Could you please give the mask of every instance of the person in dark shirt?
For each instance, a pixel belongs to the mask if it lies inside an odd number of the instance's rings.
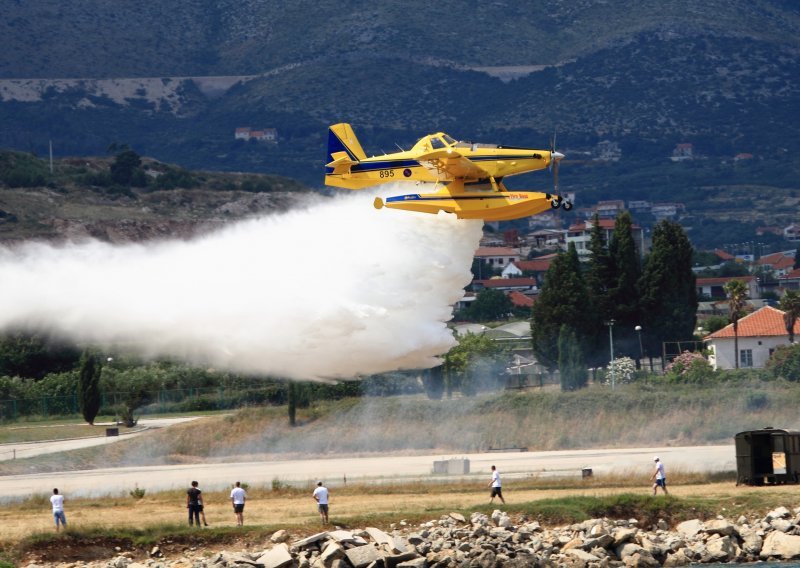
[[[189,525],[192,526],[195,522],[198,527],[200,526],[200,514],[202,503],[201,490],[198,489],[198,481],[191,481],[191,487],[187,491],[187,504]]]

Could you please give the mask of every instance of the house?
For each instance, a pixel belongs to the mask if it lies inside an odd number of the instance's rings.
[[[248,140],[250,137],[251,127],[240,127],[235,129],[235,139]]]
[[[709,298],[724,298],[727,296],[724,290],[724,286],[729,282],[733,280],[738,280],[743,282],[747,286],[748,292],[748,299],[759,298],[758,283],[756,277],[750,275],[748,276],[722,277],[710,278],[698,278],[696,281],[697,295]]]
[[[489,267],[501,269],[505,268],[508,264],[519,260],[520,255],[515,249],[508,247],[482,247],[478,248],[474,256],[476,259],[483,260]]]
[[[253,139],[262,142],[277,142],[278,136],[276,128],[268,128],[257,130],[255,130],[250,127],[239,127],[235,129],[235,139],[240,140],[245,140],[245,141]]]
[[[715,249],[713,252],[718,258],[724,262],[733,261],[735,260],[735,256],[723,250],[719,249]]]
[[[675,147],[672,153],[671,160],[674,161],[679,161],[693,159],[693,145],[690,143],[678,143]]]
[[[770,306],[766,306],[738,320],[738,355],[735,351],[736,338],[731,324],[705,337],[704,341],[711,352],[709,356],[709,361],[715,369],[731,369],[736,368],[736,362],[738,358],[740,368],[763,368],[769,358],[777,347],[783,345],[789,345],[789,339],[783,319],[784,312]],[[794,334],[800,335],[800,321],[795,322]]]
[[[789,290],[796,290],[800,289],[800,268],[795,269],[783,276],[778,278],[779,284],[782,288]]]
[[[650,211],[652,205],[649,201],[641,200],[632,200],[628,202],[628,208],[631,212],[638,213],[646,213]]]
[[[778,252],[763,256],[757,260],[757,264],[770,270],[776,277],[785,276],[793,270],[795,260],[794,257],[794,251],[790,252]]]
[[[513,290],[507,294],[513,305],[517,308],[528,308],[532,307],[534,303],[534,299],[531,297],[526,295],[519,291]]]
[[[544,276],[555,258],[558,254],[551,254],[529,260],[520,260],[510,264],[503,270],[502,274],[503,278],[512,278],[516,277],[527,276],[535,278],[540,285],[543,282]]]
[[[533,248],[557,247],[562,249],[565,248],[567,231],[560,229],[542,229],[528,234],[529,241],[533,240]]]
[[[621,213],[625,211],[625,205],[623,200],[610,200],[608,201],[601,201],[595,206],[594,211],[600,219],[614,219]]]
[[[593,226],[593,220],[588,220],[584,222],[575,224],[569,227],[566,238],[567,244],[574,243],[578,254],[582,259],[587,259],[590,252],[588,248],[591,238],[591,233]],[[636,224],[632,224],[632,236],[641,257],[644,253],[644,230]],[[598,219],[599,226],[603,229],[605,239],[608,243],[614,231],[615,220],[611,219]]]
[[[754,158],[754,155],[751,153],[739,153],[734,157],[734,161],[736,162],[746,160],[750,160]]]
[[[683,212],[685,209],[685,205],[681,203],[656,203],[652,205],[651,210],[652,215],[658,220],[676,217],[679,212]]]
[[[783,236],[785,240],[792,242],[800,242],[800,225],[794,224],[783,229]]]

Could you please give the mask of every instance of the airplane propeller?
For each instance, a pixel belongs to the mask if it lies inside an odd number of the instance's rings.
[[[556,151],[556,133],[554,132],[551,142],[551,161],[549,166],[553,173],[554,196],[551,203],[552,208],[558,208],[563,206],[564,210],[568,211],[572,209],[572,204],[569,200],[565,200],[560,196],[558,176],[559,165],[560,161],[564,158],[564,154]]]

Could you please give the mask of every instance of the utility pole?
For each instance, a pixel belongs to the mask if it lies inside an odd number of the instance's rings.
[[[615,388],[615,374],[613,366],[614,356],[613,333],[613,327],[615,323],[614,319],[605,322],[609,329],[610,349],[610,359],[609,368],[611,376],[611,382],[612,390],[616,389]]]

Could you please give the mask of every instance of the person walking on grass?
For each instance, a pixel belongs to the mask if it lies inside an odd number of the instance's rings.
[[[655,466],[655,470],[651,476],[651,480],[654,480],[653,489],[653,496],[655,496],[657,492],[658,487],[661,487],[665,495],[668,495],[666,484],[666,478],[664,466],[660,460],[658,456],[654,457]]]
[[[241,486],[241,482],[235,482],[235,486],[231,492],[231,500],[237,522],[237,526],[243,526],[243,514],[246,498],[246,491]]]
[[[492,474],[492,478],[488,485],[491,487],[491,496],[490,503],[493,503],[495,496],[499,497],[499,498],[504,505],[505,501],[502,494],[502,490],[500,476],[494,464],[491,467]]]
[[[329,490],[323,485],[322,481],[319,481],[313,493],[313,497],[318,504],[318,508],[322,524],[327,524],[329,521],[328,517],[329,505]]]
[[[52,511],[55,523],[57,533],[60,529],[60,525],[62,525],[66,528],[67,523],[64,511],[64,499],[63,495],[60,495],[58,488],[53,488],[53,494],[50,499],[52,507]]]

